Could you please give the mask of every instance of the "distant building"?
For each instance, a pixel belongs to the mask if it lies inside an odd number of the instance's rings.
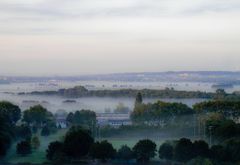
[[[56,120],[56,126],[59,128],[63,129],[67,128],[67,125],[66,118],[57,117]]]
[[[109,120],[108,121],[108,125],[115,127],[125,126],[128,125],[132,125],[132,123],[130,119],[111,119]]]
[[[60,128],[64,129],[67,128],[67,121],[66,120],[67,116],[67,112],[64,110],[59,110],[55,113],[54,117],[55,115],[56,125],[59,129]]]
[[[132,125],[132,123],[130,119],[130,114],[125,114],[109,113],[98,113],[97,116],[97,121],[99,126],[106,126],[108,125],[114,127],[126,126],[127,125]]]

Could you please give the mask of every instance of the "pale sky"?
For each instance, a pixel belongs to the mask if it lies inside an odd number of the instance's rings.
[[[0,0],[0,75],[74,75],[98,73],[135,72],[147,72],[189,70],[229,70],[236,71],[240,70],[240,0]]]

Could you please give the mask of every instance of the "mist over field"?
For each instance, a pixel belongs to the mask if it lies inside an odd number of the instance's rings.
[[[0,165],[171,165],[240,165],[240,160],[240,20],[240,0],[234,0],[0,0]]]

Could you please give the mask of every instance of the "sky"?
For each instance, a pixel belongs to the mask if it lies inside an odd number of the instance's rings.
[[[0,0],[0,75],[31,75],[38,76],[51,75],[72,75],[127,72],[149,72],[193,70],[191,71],[206,70],[219,70],[240,71],[240,0]]]

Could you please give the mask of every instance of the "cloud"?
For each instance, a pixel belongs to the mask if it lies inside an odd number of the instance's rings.
[[[20,0],[0,0],[0,50],[1,54],[0,69],[3,72],[12,72],[18,73],[23,71],[43,73],[54,72],[85,72],[89,71],[93,73],[99,71],[104,72],[117,71],[115,72],[128,71],[150,71],[186,69],[193,70],[197,66],[199,70],[216,69],[222,68],[227,69],[237,68],[237,63],[240,59],[239,55],[240,51],[239,47],[240,41],[240,0]],[[56,62],[54,70],[50,69],[53,62]],[[211,64],[214,59],[218,59],[215,65]],[[66,63],[66,67],[63,70],[62,63]],[[224,65],[225,59],[235,59],[227,61]],[[34,71],[34,65],[39,66]],[[134,59],[141,59],[136,63]],[[210,61],[205,61],[210,57]],[[20,63],[21,66],[16,65]]]

